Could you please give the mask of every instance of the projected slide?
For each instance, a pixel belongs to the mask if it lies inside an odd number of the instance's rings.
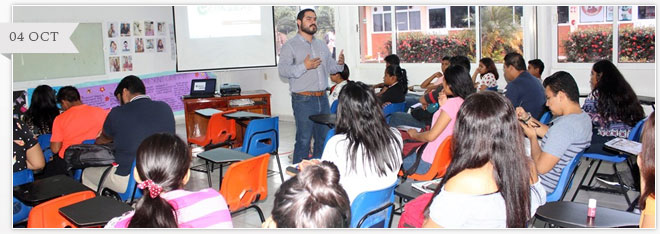
[[[188,6],[188,23],[190,38],[196,39],[201,38],[229,37],[252,36],[261,36],[261,8],[258,6]]]

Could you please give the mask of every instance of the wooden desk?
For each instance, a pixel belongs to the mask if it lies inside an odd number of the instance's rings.
[[[209,118],[195,113],[196,109],[213,108],[223,110],[235,109],[239,111],[245,111],[267,115],[271,115],[270,100],[271,94],[264,90],[254,90],[250,91],[243,91],[240,96],[213,97],[209,98],[201,98],[183,99],[186,128],[186,138],[197,137],[205,134]],[[246,106],[230,106],[230,100],[234,100],[236,99],[250,99],[256,102],[252,105]],[[244,133],[244,129],[239,126],[237,129],[237,134],[236,147],[239,147],[242,143],[242,137]]]

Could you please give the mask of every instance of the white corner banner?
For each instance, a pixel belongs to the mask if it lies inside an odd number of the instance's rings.
[[[79,24],[77,23],[0,23],[0,53],[6,54],[13,53],[79,53],[76,47],[71,41],[70,37]]]

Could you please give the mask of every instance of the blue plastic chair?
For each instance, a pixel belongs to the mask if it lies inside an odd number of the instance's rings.
[[[394,184],[383,189],[379,190],[364,192],[358,195],[351,204],[351,222],[350,227],[353,228],[389,228],[391,225],[393,215],[394,201],[394,191],[397,185],[398,179]]]
[[[249,122],[244,135],[242,146],[234,149],[254,156],[258,156],[265,153],[274,154],[277,160],[280,176],[283,183],[284,181],[280,160],[278,152],[279,142],[279,117],[269,117],[271,118],[258,119],[254,119]]]
[[[406,103],[404,102],[400,102],[402,103],[391,103],[383,108],[383,113],[387,123],[389,124],[390,118],[392,113],[399,112],[404,112]]]
[[[13,225],[27,220],[30,211],[32,207],[26,205],[14,197],[13,200]],[[13,186],[18,186],[24,184],[33,182],[34,178],[32,170],[28,169],[13,173]]]
[[[622,194],[626,200],[628,205],[631,206],[633,204],[628,196],[626,189],[622,188],[617,190],[607,189],[595,189],[590,187],[594,179],[598,173],[597,173],[600,166],[603,161],[611,162],[614,171],[614,175],[618,180],[621,184],[621,177],[615,164],[625,161],[629,162],[625,165],[628,165],[630,171],[632,171],[633,166],[627,155],[623,154],[615,155],[607,155],[592,153],[585,153],[584,156],[586,158],[592,159],[585,173],[580,182],[579,186],[571,200],[574,201],[579,191],[582,190],[609,192]],[[642,127],[646,119],[642,119],[632,128],[630,134],[629,132],[628,140],[635,141],[639,142],[640,136],[642,131]],[[594,172],[591,177],[587,185],[582,185],[588,174],[592,166],[597,160],[598,163]]]
[[[33,171],[29,169],[24,169],[26,170],[23,170],[16,172],[13,173],[13,186],[18,186],[23,184],[30,183],[34,181],[34,178]]]
[[[576,169],[580,164],[581,159],[583,156],[584,152],[580,152],[565,166],[560,175],[558,183],[554,191],[548,193],[546,198],[546,202],[552,202],[561,201],[565,198],[566,193],[571,186],[575,175]]]
[[[334,101],[333,102],[330,108],[330,112],[331,114],[335,114],[337,113],[338,103],[338,99]]]
[[[335,129],[333,128],[331,128],[327,133],[324,144],[323,148],[325,149],[325,147],[330,138],[335,135]]]
[[[495,91],[496,93],[498,90],[498,86],[497,85],[493,87],[489,87],[485,90]]]
[[[40,134],[37,139],[39,144],[42,149],[44,155],[45,161],[45,162],[49,162],[52,157],[54,154],[50,148],[50,142],[52,135],[50,134]]]
[[[114,191],[113,192],[117,194],[122,201],[129,203],[133,203],[134,200],[137,199],[141,198],[143,194],[141,189],[137,189],[137,184],[134,177],[134,173],[136,165],[136,160],[134,160],[130,171],[129,178],[125,192],[121,193]],[[98,191],[97,196],[102,194],[102,191]],[[108,175],[104,175],[106,176],[102,179],[105,180]],[[103,182],[98,186],[102,187]],[[107,188],[105,188],[109,190],[111,189]]]
[[[547,125],[552,119],[553,117],[551,112],[550,111],[546,111],[548,112],[545,112],[542,116],[539,121],[540,122],[543,124]]]

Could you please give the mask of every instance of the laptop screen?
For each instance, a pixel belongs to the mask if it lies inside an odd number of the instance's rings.
[[[190,94],[191,96],[198,95],[212,95],[215,93],[216,83],[216,79],[196,79],[191,81],[191,85]]]

